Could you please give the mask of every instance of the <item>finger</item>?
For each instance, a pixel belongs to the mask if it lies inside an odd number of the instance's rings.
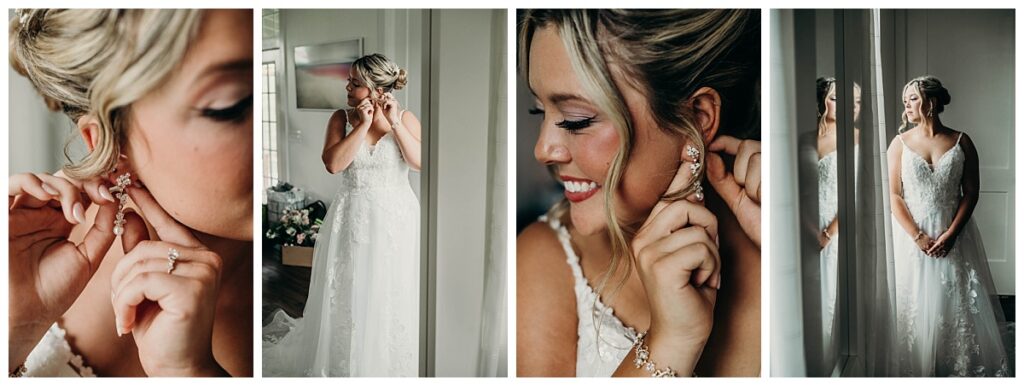
[[[43,173],[36,173],[36,177],[44,183],[43,188],[50,193],[57,193],[65,216],[71,224],[79,224],[85,221],[84,214],[84,208],[81,191],[73,184],[64,178],[54,176]]]
[[[716,153],[708,153],[705,160],[707,169],[708,181],[729,208],[735,215],[740,225],[755,244],[760,246],[761,235],[760,212],[760,205],[745,194],[742,188],[735,182],[730,173],[726,170],[723,159]]]
[[[115,203],[117,202],[107,186],[107,183],[103,180],[99,178],[91,178],[83,181],[72,180],[72,183],[78,184],[81,190],[89,197],[91,201],[100,204],[111,203]]]
[[[160,239],[187,247],[198,247],[202,245],[195,237],[190,230],[179,223],[166,212],[153,197],[147,189],[134,186],[130,186],[127,191],[144,217],[153,227]]]
[[[695,226],[701,229],[713,240],[718,240],[717,218],[711,211],[700,205],[683,200],[675,202],[667,206],[655,216],[649,218],[648,223],[640,229],[634,239],[634,248],[639,249],[658,240],[666,237],[687,226]]]
[[[708,145],[708,152],[718,152],[723,151],[731,155],[737,155],[742,141],[740,139],[726,135],[720,135]]]
[[[90,262],[90,275],[96,271],[100,264],[107,254],[116,236],[113,231],[113,224],[117,208],[113,205],[100,205],[92,225],[87,232],[81,243],[77,245],[78,251]]]
[[[49,198],[41,200],[31,195],[23,193],[16,196],[9,196],[9,209],[26,208],[36,209],[39,208],[48,207],[54,209],[61,210],[60,202]]]
[[[734,177],[740,185],[745,185],[748,166],[751,158],[756,154],[760,154],[760,143],[756,141],[742,140],[740,142],[738,150],[735,156],[733,171]]]
[[[30,173],[21,173],[9,177],[9,197],[14,197],[22,195],[27,195],[32,197],[41,202],[47,202],[54,199],[59,194],[52,194],[43,189],[42,185],[43,183],[38,177]],[[17,199],[13,202],[9,202],[12,207],[19,205]]]
[[[142,217],[136,213],[132,208],[125,208],[124,213],[124,229],[121,236],[122,252],[127,253],[135,249],[138,244],[142,242],[150,239],[149,232]]]
[[[117,284],[124,280],[126,275],[135,265],[140,264],[147,260],[156,259],[165,263],[169,262],[170,253],[172,249],[178,251],[177,261],[182,262],[188,261],[197,264],[201,264],[214,268],[215,264],[219,269],[219,262],[213,260],[209,254],[201,253],[196,249],[185,247],[168,242],[160,241],[145,240],[139,243],[135,248],[128,250],[115,267],[111,274],[111,279],[112,288],[118,288]]]
[[[203,281],[216,275],[208,265],[198,264],[193,262],[178,260],[173,264],[173,269],[169,271],[171,265],[168,259],[164,258],[146,258],[148,259],[139,260],[129,266],[127,270],[123,272],[119,280],[111,284],[113,289],[112,296],[115,298],[134,280],[141,275],[149,273],[163,273],[186,278],[190,278]]]
[[[667,272],[676,275],[681,283],[691,284],[695,287],[700,287],[715,271],[718,265],[715,255],[715,248],[709,248],[705,244],[697,243],[688,245],[669,254],[662,256],[650,265],[651,272]]]
[[[746,172],[745,182],[741,182],[748,197],[757,203],[761,202],[760,192],[761,182],[761,153],[755,153],[749,158],[748,165]]]
[[[182,308],[182,304],[171,304],[172,295],[187,286],[191,279],[171,275],[161,272],[149,272],[138,275],[113,297],[112,302],[115,315],[115,320],[119,334],[129,333],[135,324],[137,308],[142,302],[148,300],[158,303],[164,312],[174,312],[174,310]]]
[[[650,256],[663,256],[672,254],[677,251],[684,249],[694,244],[702,244],[706,249],[714,258],[714,266],[717,268],[710,271],[701,271],[696,274],[693,279],[696,286],[702,285],[716,273],[721,261],[718,246],[714,239],[701,229],[697,227],[689,227],[677,231],[666,237],[664,237],[649,245],[640,253]]]

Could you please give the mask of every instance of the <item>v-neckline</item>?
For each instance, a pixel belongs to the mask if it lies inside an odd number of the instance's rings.
[[[954,145],[947,150],[933,163],[929,163],[928,160],[904,143],[904,147],[911,153],[923,162],[928,166],[929,170],[934,173],[936,169],[936,166],[944,160],[946,156],[950,154],[953,150],[959,146],[959,140]]]
[[[374,155],[377,151],[377,147],[385,138],[387,136],[391,133],[387,132],[385,134],[380,137],[374,142],[373,141],[372,145],[368,139],[365,143],[370,156],[374,156]]]

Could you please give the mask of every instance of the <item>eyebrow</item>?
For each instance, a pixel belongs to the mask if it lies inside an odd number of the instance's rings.
[[[252,71],[253,61],[251,58],[244,58],[242,59],[230,60],[212,64],[205,67],[194,79],[194,83],[213,75],[216,75],[221,73],[247,70]]]
[[[566,93],[557,93],[552,95],[548,98],[552,103],[557,104],[565,102],[575,101],[582,102],[590,104],[590,100],[578,94]]]

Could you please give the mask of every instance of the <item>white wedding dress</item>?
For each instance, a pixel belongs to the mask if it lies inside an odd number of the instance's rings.
[[[418,376],[419,321],[419,203],[408,181],[409,168],[393,135],[388,132],[374,146],[364,142],[350,166],[341,173],[341,185],[320,229],[315,247],[309,295],[302,317],[294,320],[279,309],[269,324],[263,328],[263,376]]]
[[[632,327],[627,327],[614,313],[612,307],[605,305],[583,275],[579,259],[572,247],[569,233],[559,220],[543,216],[538,220],[547,223],[556,234],[562,246],[565,257],[574,277],[574,288],[578,320],[577,335],[576,377],[610,377],[630,351],[637,333]]]
[[[824,363],[833,363],[836,355],[837,341],[834,331],[835,319],[836,294],[839,235],[835,234],[828,242],[825,247],[820,250],[820,283],[822,330]],[[838,184],[837,151],[833,151],[818,160],[818,164],[819,232],[824,231],[838,215]]]
[[[901,376],[1012,376],[1012,339],[996,296],[981,237],[975,222],[970,219],[946,257],[936,257],[925,255],[901,227],[894,226],[895,276],[898,342],[896,352]],[[965,156],[958,137],[956,144],[936,161],[934,167],[904,144],[901,161],[901,177],[904,200],[917,226],[931,238],[938,238],[952,222],[962,197],[961,186]]]

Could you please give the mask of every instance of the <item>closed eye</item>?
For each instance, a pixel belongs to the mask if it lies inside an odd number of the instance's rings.
[[[240,100],[232,106],[222,109],[215,109],[205,108],[201,109],[200,113],[203,117],[218,121],[239,121],[245,118],[250,113],[253,100],[253,94],[249,94],[248,96]]]
[[[590,117],[578,120],[563,120],[554,124],[559,127],[567,130],[573,133],[591,126],[596,117],[596,116]]]

